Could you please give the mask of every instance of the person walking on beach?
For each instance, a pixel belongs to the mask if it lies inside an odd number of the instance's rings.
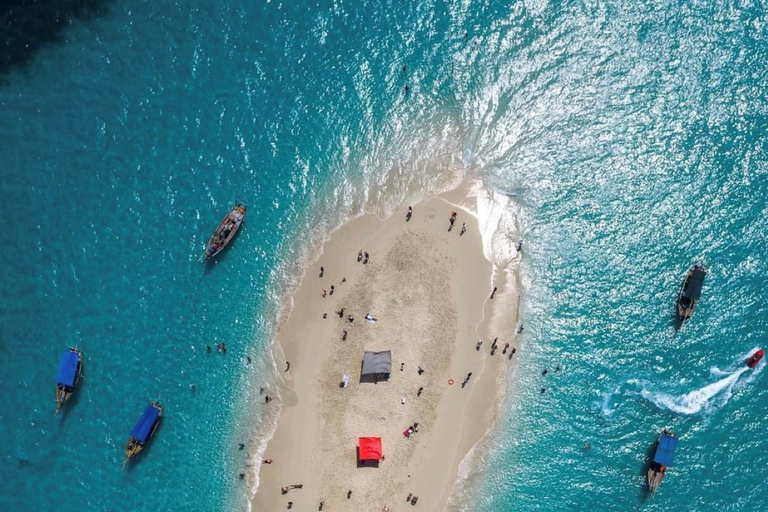
[[[464,388],[465,386],[469,381],[472,375],[472,372],[469,372],[462,383],[461,387]]]
[[[339,318],[343,318],[344,314],[344,308],[341,308],[341,309],[335,312],[339,317]]]
[[[329,295],[333,295],[335,288],[333,285],[330,286]]]
[[[288,372],[290,368],[290,362],[286,361],[286,365],[285,372]]]
[[[465,233],[467,229],[467,225],[466,223],[462,223],[462,226],[460,232],[460,236],[461,236]]]
[[[493,299],[497,290],[497,287],[494,287],[490,296],[490,299]]]
[[[342,341],[346,341],[348,333],[347,330],[343,330],[342,333],[341,339]]]
[[[321,265],[320,270],[319,277],[322,278],[324,274],[324,267],[322,266]]]
[[[326,298],[327,293],[325,289],[323,289],[322,292],[322,298]]]
[[[347,491],[347,499],[350,499],[353,493],[353,492],[351,489]]]
[[[357,257],[357,262],[361,262],[361,261],[363,258],[363,249],[359,250]]]
[[[369,260],[369,253],[365,252],[364,253],[364,257],[362,262],[363,264],[367,264]]]
[[[481,340],[479,340],[476,345],[476,350],[479,351],[483,343],[483,341]]]
[[[413,211],[411,206],[409,206],[407,211],[406,218],[406,222],[409,222],[411,219]]]
[[[454,211],[451,212],[450,221],[449,219],[450,225],[448,231],[450,232],[454,226],[456,219],[457,215],[458,214]]]
[[[417,396],[420,397],[422,393],[424,388],[422,387],[420,387],[417,392]]]
[[[523,246],[523,240],[521,237],[518,242],[516,248],[517,252],[519,252],[522,250]]]

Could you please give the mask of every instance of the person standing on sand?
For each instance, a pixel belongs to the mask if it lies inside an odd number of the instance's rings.
[[[324,288],[322,291],[322,298],[325,298],[327,294],[326,290]]]
[[[413,211],[411,206],[409,206],[408,209],[406,216],[406,222],[409,222],[411,219]]]
[[[350,499],[353,493],[353,492],[351,489],[347,491],[347,499]]]
[[[322,266],[321,265],[320,270],[319,277],[322,278],[324,274],[324,267]]]
[[[450,225],[448,231],[450,232],[454,226],[456,220],[457,214],[455,211],[452,211],[451,214],[450,221],[449,219]]]
[[[466,232],[467,228],[467,224],[465,223],[463,223],[460,232],[460,236],[461,236]]]
[[[363,258],[363,249],[359,250],[357,257],[357,262],[361,262],[361,261]]]
[[[285,372],[288,372],[290,368],[290,362],[286,361],[286,367]]]
[[[497,287],[494,287],[492,292],[490,296],[490,299],[493,299],[495,294],[497,290]]]
[[[329,295],[333,295],[335,288],[333,285],[330,286]]]
[[[417,396],[420,397],[422,393],[424,388],[422,387],[420,387],[417,392]]]

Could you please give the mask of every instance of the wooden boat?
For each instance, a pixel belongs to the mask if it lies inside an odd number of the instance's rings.
[[[651,494],[655,492],[661,483],[668,467],[672,462],[677,442],[675,435],[665,429],[660,434],[654,449],[654,453],[647,475],[648,486]]]
[[[57,383],[56,392],[56,409],[55,414],[57,414],[65,402],[70,399],[77,387],[82,373],[82,355],[79,349],[75,347],[70,347],[62,356],[56,379]]]
[[[203,257],[207,260],[217,255],[232,241],[243,222],[246,210],[244,205],[237,203],[224,218],[214,232],[208,243]]]
[[[706,268],[695,264],[688,272],[680,290],[677,303],[677,309],[679,318],[683,322],[692,316],[695,307],[700,297],[703,284],[706,273]]]
[[[145,409],[142,415],[132,430],[125,452],[126,460],[131,458],[141,452],[145,445],[155,433],[157,429],[163,414],[163,408],[159,402],[151,402]]]

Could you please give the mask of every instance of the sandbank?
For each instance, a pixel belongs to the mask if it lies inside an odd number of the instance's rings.
[[[325,511],[412,510],[405,498],[411,493],[419,498],[413,509],[443,510],[456,480],[459,463],[492,426],[509,366],[515,364],[515,356],[509,357],[515,338],[519,296],[514,272],[493,267],[484,255],[472,187],[465,187],[414,205],[412,218],[406,222],[404,210],[383,221],[372,214],[357,217],[334,232],[308,267],[289,301],[291,306],[276,334],[275,357],[284,382],[279,404],[281,411],[274,434],[263,457],[274,461],[267,466],[255,460],[260,486],[251,504],[254,511],[286,510],[289,500],[295,511],[316,511],[323,500]],[[392,372],[389,381],[359,382],[363,351],[392,350]],[[375,467],[360,467],[356,455],[357,439],[362,436],[381,436],[385,458]],[[402,432],[416,421],[419,430],[407,439]],[[360,249],[371,255],[367,264],[356,261]],[[304,486],[282,495],[281,487],[297,484]],[[458,212],[454,228],[448,231],[451,211]],[[341,389],[342,374],[349,374],[349,386]],[[498,336],[498,349],[491,355],[492,340]],[[364,320],[367,312],[376,317],[376,323]],[[465,387],[460,385],[470,371],[473,375]],[[344,318],[334,313],[344,307]],[[460,235],[462,224],[467,223],[467,231]]]

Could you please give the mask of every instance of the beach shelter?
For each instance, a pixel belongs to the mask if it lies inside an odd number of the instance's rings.
[[[360,437],[358,442],[359,454],[359,461],[373,460],[378,461],[382,458],[382,452],[381,437]]]
[[[391,350],[377,352],[365,351],[364,354],[361,373],[363,377],[370,376],[383,376],[388,379],[391,369]]]

